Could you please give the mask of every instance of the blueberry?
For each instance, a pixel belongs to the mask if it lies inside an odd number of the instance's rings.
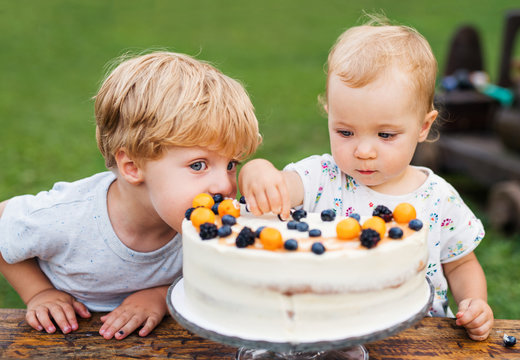
[[[336,215],[336,213],[331,209],[326,209],[321,212],[321,217],[322,221],[332,221],[335,219]]]
[[[399,239],[403,237],[403,232],[401,228],[397,227],[393,227],[389,229],[388,236],[393,239]]]
[[[255,233],[248,227],[244,227],[240,232],[237,237],[235,242],[237,247],[242,248],[244,248],[255,243]]]
[[[211,210],[212,210],[214,214],[218,215],[219,214],[218,212],[218,208],[220,204],[221,203],[216,203],[212,206]]]
[[[215,203],[219,203],[223,201],[224,199],[223,195],[218,193],[216,195],[215,193],[212,197]]]
[[[224,225],[228,225],[231,226],[236,224],[236,219],[234,216],[227,214],[223,216],[222,216],[221,220]]]
[[[383,205],[378,205],[374,210],[372,214],[374,216],[378,216],[382,218],[385,222],[389,222],[392,220],[393,216],[392,211],[387,207]]]
[[[204,223],[200,225],[200,230],[199,234],[202,240],[208,240],[214,238],[218,236],[218,232],[217,227],[215,224],[211,223]]]
[[[241,196],[239,200],[239,203],[244,204],[246,204],[246,201],[244,196]]]
[[[359,222],[361,218],[359,214],[357,213],[353,213],[348,216],[357,220]]]
[[[260,226],[255,232],[255,237],[259,238],[260,236],[260,234],[265,227],[266,226]]]
[[[190,220],[190,217],[192,212],[195,208],[193,207],[191,207],[187,209],[185,213],[185,218],[188,220]]]
[[[226,237],[230,235],[231,235],[232,231],[231,227],[228,225],[223,225],[222,227],[218,228],[218,236],[221,237]]]
[[[305,222],[298,222],[296,228],[298,231],[303,232],[308,231],[309,227],[309,225]]]
[[[423,224],[421,220],[417,219],[414,219],[410,221],[408,225],[410,229],[417,231],[419,231],[423,226]]]
[[[375,247],[380,240],[380,234],[376,231],[372,229],[371,230],[370,228],[362,230],[360,237],[362,247],[363,246],[370,249],[370,248]]]
[[[504,333],[503,339],[504,345],[507,347],[511,347],[515,345],[516,343],[516,338],[513,336],[509,336],[505,334]]]
[[[307,212],[305,210],[301,209],[293,211],[292,216],[294,220],[299,221],[303,218],[307,217]]]
[[[318,242],[314,242],[311,247],[311,251],[316,254],[319,255],[323,254],[325,252],[325,248],[322,243]]]
[[[292,230],[297,229],[298,222],[294,220],[290,220],[287,224],[287,228]]]
[[[286,250],[290,250],[292,251],[297,250],[298,246],[298,242],[294,239],[289,239],[284,242],[284,247]]]
[[[318,229],[311,229],[309,232],[309,236],[312,237],[317,237],[321,236],[321,231]]]

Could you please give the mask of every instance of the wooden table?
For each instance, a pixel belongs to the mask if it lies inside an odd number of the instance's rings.
[[[0,309],[0,359],[18,358],[35,359],[49,358],[54,359],[194,359],[200,360],[207,359],[217,360],[224,359],[234,359],[237,349],[206,340],[192,334],[180,326],[168,315],[152,334],[144,338],[133,334],[122,340],[104,340],[98,333],[101,323],[100,318],[101,314],[94,314],[91,319],[79,320],[79,328],[76,332],[65,335],[60,333],[48,334],[33,330],[25,322],[25,309]],[[392,337],[366,344],[371,359],[412,359],[416,360],[427,359],[520,359],[520,344],[508,348],[503,345],[502,338],[504,333],[520,338],[520,320],[496,320],[494,328],[489,338],[482,342],[474,342],[467,337],[464,329],[456,326],[453,319],[439,318],[425,318],[414,326]]]

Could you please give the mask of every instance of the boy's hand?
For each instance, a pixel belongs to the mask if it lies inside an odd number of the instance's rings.
[[[485,340],[489,335],[494,322],[493,313],[489,305],[484,300],[476,298],[469,298],[461,301],[456,316],[456,325],[465,327],[469,337],[474,340],[479,341]]]
[[[119,340],[123,339],[139,327],[142,326],[138,334],[141,336],[147,336],[160,322],[167,312],[166,297],[168,286],[163,286],[139,291],[127,297],[121,305],[108,314],[101,317],[103,324],[99,332],[105,339],[110,339],[114,337]]]
[[[274,167],[269,161],[262,159],[255,159],[245,164],[242,168],[239,175],[239,186],[241,193],[245,196],[248,208],[254,215],[258,216],[265,213],[272,212],[276,214],[280,214],[283,219],[289,218],[290,214],[291,201],[283,173]]]
[[[85,305],[75,300],[71,295],[53,288],[49,288],[40,292],[28,301],[27,306],[26,320],[30,326],[39,331],[45,330],[48,333],[54,333],[56,328],[52,320],[52,318],[64,334],[66,334],[78,329],[78,325],[76,317],[76,313],[83,318],[89,318],[91,315]]]

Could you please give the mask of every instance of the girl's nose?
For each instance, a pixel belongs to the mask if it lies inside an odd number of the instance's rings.
[[[355,149],[354,155],[358,158],[363,159],[371,159],[376,157],[376,152],[375,148],[371,143],[370,141],[360,141],[357,145]]]

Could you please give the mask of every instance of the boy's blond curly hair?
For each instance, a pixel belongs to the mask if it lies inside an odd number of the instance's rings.
[[[253,106],[243,86],[238,82],[225,75],[209,64],[186,55],[162,51],[147,54],[124,60],[105,79],[95,98],[96,135],[99,148],[104,157],[107,168],[112,169],[116,168],[115,154],[123,148],[138,165],[144,160],[157,159],[162,155],[165,147],[172,146],[190,147],[195,146],[207,147],[237,159],[241,160],[255,152],[261,141]]]
[[[351,28],[340,35],[329,54],[327,66],[327,84],[331,74],[337,75],[347,86],[356,88],[365,86],[387,71],[393,69],[397,69],[408,75],[408,82],[418,110],[426,113],[434,109],[433,104],[437,71],[437,63],[430,46],[426,39],[413,28],[401,25],[391,25],[384,16],[374,15],[368,15],[369,19],[365,24]]]

